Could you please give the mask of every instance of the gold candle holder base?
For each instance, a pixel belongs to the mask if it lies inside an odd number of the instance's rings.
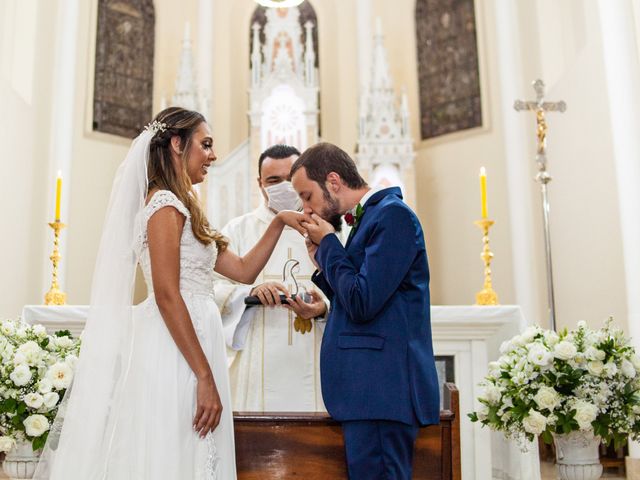
[[[67,226],[66,225],[57,220],[48,224],[54,231],[54,247],[52,255],[49,257],[53,263],[52,280],[51,286],[49,290],[45,295],[45,305],[66,305],[66,294],[60,288],[58,282],[58,265],[61,259],[61,256],[59,252],[59,241],[60,231]]]
[[[483,234],[482,240],[483,242],[483,249],[481,255],[481,257],[484,263],[484,282],[483,289],[476,294],[476,304],[484,306],[491,305],[499,305],[497,293],[493,290],[492,286],[490,265],[493,258],[493,254],[490,249],[489,244],[489,228],[495,223],[493,220],[486,219],[482,219],[474,222],[474,224],[482,230]]]

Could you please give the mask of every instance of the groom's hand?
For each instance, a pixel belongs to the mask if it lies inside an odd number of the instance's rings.
[[[307,236],[311,241],[317,245],[319,245],[322,239],[327,235],[335,232],[334,227],[328,222],[315,213],[311,213],[311,221],[305,220],[301,222],[302,227],[306,229]]]
[[[321,270],[321,269],[315,258],[316,253],[318,248],[318,245],[314,244],[308,237],[305,237],[305,243],[309,257],[311,261],[317,270]]]
[[[325,315],[327,310],[326,304],[318,292],[313,289],[310,293],[311,298],[310,302],[305,302],[302,295],[296,295],[295,298],[289,298],[288,303],[283,305],[284,307],[294,311],[299,318],[310,319]]]

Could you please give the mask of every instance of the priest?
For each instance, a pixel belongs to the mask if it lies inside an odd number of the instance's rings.
[[[310,280],[315,268],[308,256],[304,240],[295,230],[286,227],[269,261],[254,285],[248,286],[234,283],[220,277],[214,285],[216,300],[222,314],[230,373],[233,409],[237,411],[325,411],[320,388],[319,353],[328,307],[324,296],[314,288]],[[221,231],[229,240],[229,248],[239,255],[250,250],[262,235],[276,213],[284,209],[301,210],[301,202],[288,179],[291,166],[301,153],[295,148],[285,145],[274,145],[259,156],[257,181],[264,201],[252,212],[231,220]],[[289,306],[283,305],[279,296],[307,292],[307,301],[296,302]],[[246,306],[244,299],[250,295],[258,298],[264,306]]]

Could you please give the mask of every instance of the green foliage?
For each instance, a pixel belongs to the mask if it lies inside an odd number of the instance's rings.
[[[42,449],[46,443],[46,441],[48,437],[49,432],[47,431],[42,435],[38,437],[33,438],[32,443],[32,449],[35,451]]]

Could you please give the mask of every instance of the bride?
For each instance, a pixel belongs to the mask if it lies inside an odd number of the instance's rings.
[[[264,267],[285,225],[291,226],[302,232],[300,212],[280,211],[256,246],[242,258],[228,250],[225,238],[210,227],[192,186],[203,181],[212,162],[216,160],[209,126],[201,114],[175,107],[163,110],[135,140],[116,174],[94,272],[91,302],[75,379],[54,423],[34,479],[87,480],[236,479],[232,410],[221,318],[213,298],[213,271],[250,285]],[[140,264],[150,294],[142,304],[132,307],[136,263]]]

